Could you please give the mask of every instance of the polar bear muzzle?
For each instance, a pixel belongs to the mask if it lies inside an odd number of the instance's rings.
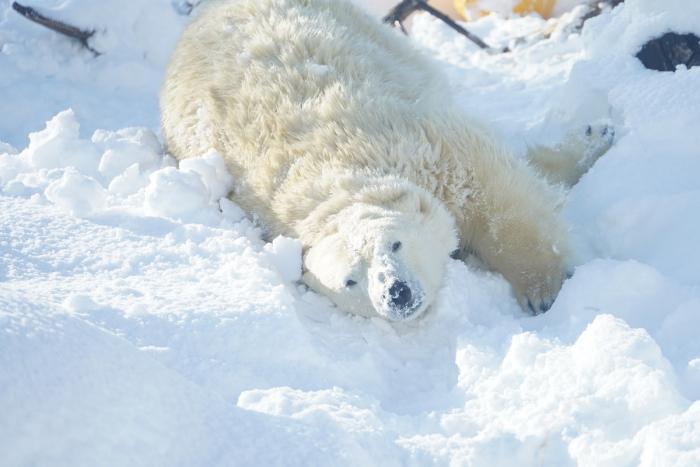
[[[408,258],[403,257],[396,252],[392,246],[391,252],[382,252],[380,247],[375,252],[368,274],[368,289],[369,297],[377,314],[393,321],[408,320],[414,319],[421,315],[429,305],[425,291],[426,284],[422,284],[424,280],[430,281],[430,277],[419,277],[424,275],[420,269],[411,264]],[[418,249],[419,245],[412,245]]]
[[[388,296],[390,307],[400,310],[406,309],[412,307],[414,303],[413,295],[409,286],[404,281],[395,281],[390,287]]]
[[[416,311],[420,309],[423,302],[420,294],[414,293],[409,285],[403,281],[397,280],[392,283],[385,298],[387,302],[387,306],[391,311],[391,318],[401,320],[410,319],[416,316]]]

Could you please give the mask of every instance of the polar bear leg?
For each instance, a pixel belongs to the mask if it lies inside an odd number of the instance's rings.
[[[568,135],[563,142],[553,148],[538,146],[529,148],[527,156],[531,166],[537,169],[550,183],[559,184],[570,187],[576,184],[583,174],[587,172],[599,158],[609,149],[613,142],[615,134],[614,128],[606,121],[601,121],[578,129]]]
[[[518,181],[516,176],[511,178],[512,185],[501,185],[501,189],[485,193],[476,212],[467,213],[467,224],[462,232],[468,231],[467,247],[486,263],[489,267],[502,274],[511,285],[517,299],[524,311],[534,314],[545,312],[551,307],[565,279],[570,275],[571,255],[566,228],[556,212],[556,203],[537,182],[541,182],[535,177],[521,177],[533,179],[534,185],[526,186]]]
[[[545,181],[528,165],[514,158],[506,152],[494,148],[482,151],[473,151],[470,155],[470,161],[473,168],[472,192],[468,201],[463,205],[462,220],[459,227],[465,252],[474,252],[491,268],[501,273],[510,283],[520,304],[525,311],[535,314],[547,311],[555,299],[563,282],[570,273],[571,257],[567,227],[558,212],[563,200],[563,192]]]

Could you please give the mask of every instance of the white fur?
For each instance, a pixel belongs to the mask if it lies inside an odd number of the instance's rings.
[[[466,118],[451,102],[446,82],[427,57],[414,50],[407,39],[343,0],[212,0],[186,30],[171,60],[161,98],[163,131],[170,151],[179,159],[201,154],[212,148],[222,154],[237,183],[230,197],[261,220],[272,236],[279,234],[298,237],[304,246],[304,280],[348,312],[405,320],[420,315],[431,303],[441,285],[448,255],[459,246],[462,256],[472,251],[510,281],[523,308],[543,312],[555,298],[567,271],[567,230],[557,214],[562,192],[551,187],[527,165],[512,158],[486,130]],[[411,287],[411,307],[396,308],[397,283]],[[395,252],[390,247],[399,240],[401,248]],[[349,278],[358,284],[347,287]]]
[[[574,185],[581,177],[609,148],[614,140],[615,131],[606,119],[578,129],[567,136],[564,142],[552,148],[541,146],[530,148],[528,155],[529,162],[551,183],[563,185],[569,187]]]

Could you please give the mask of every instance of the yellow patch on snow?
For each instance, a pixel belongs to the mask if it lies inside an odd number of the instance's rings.
[[[525,15],[531,13],[536,13],[546,19],[550,18],[553,10],[556,4],[556,0],[522,0],[515,1],[511,11],[516,14]],[[480,7],[481,2],[478,0],[454,0],[454,8],[465,20],[472,20],[490,13],[490,11]]]
[[[544,18],[549,18],[557,0],[523,0],[513,7],[512,12],[523,15],[529,13],[536,12]]]

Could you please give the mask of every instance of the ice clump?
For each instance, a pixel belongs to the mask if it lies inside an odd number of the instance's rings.
[[[219,200],[232,189],[233,179],[226,169],[222,159],[218,154],[212,152],[198,158],[191,158],[180,161],[180,169],[168,167],[156,171],[150,175],[150,182],[145,191],[146,205],[151,214],[183,220],[191,219],[201,222],[213,221],[218,218],[220,211],[218,205]]]
[[[48,122],[45,129],[29,135],[30,145],[19,155],[30,167],[47,169],[73,167],[86,175],[98,176],[99,153],[91,142],[80,138],[79,132],[80,126],[76,120],[74,112],[70,109],[59,113]]]
[[[296,281],[301,279],[302,263],[302,248],[301,243],[297,240],[282,236],[277,236],[272,242],[265,245],[264,251],[269,261],[277,270],[284,281],[291,282]]]
[[[102,152],[98,170],[105,178],[112,179],[121,174],[132,165],[137,164],[143,170],[156,166],[162,158],[162,152],[160,144],[156,136],[151,130],[144,128],[126,128],[115,132],[100,130],[96,130],[92,137],[92,141]]]
[[[62,177],[58,180],[54,181],[46,188],[45,193],[46,198],[58,206],[70,212],[77,217],[85,217],[98,212],[102,210],[105,204],[107,198],[107,194],[101,184],[94,179],[88,176],[82,174],[72,167],[68,167],[63,173]]]

